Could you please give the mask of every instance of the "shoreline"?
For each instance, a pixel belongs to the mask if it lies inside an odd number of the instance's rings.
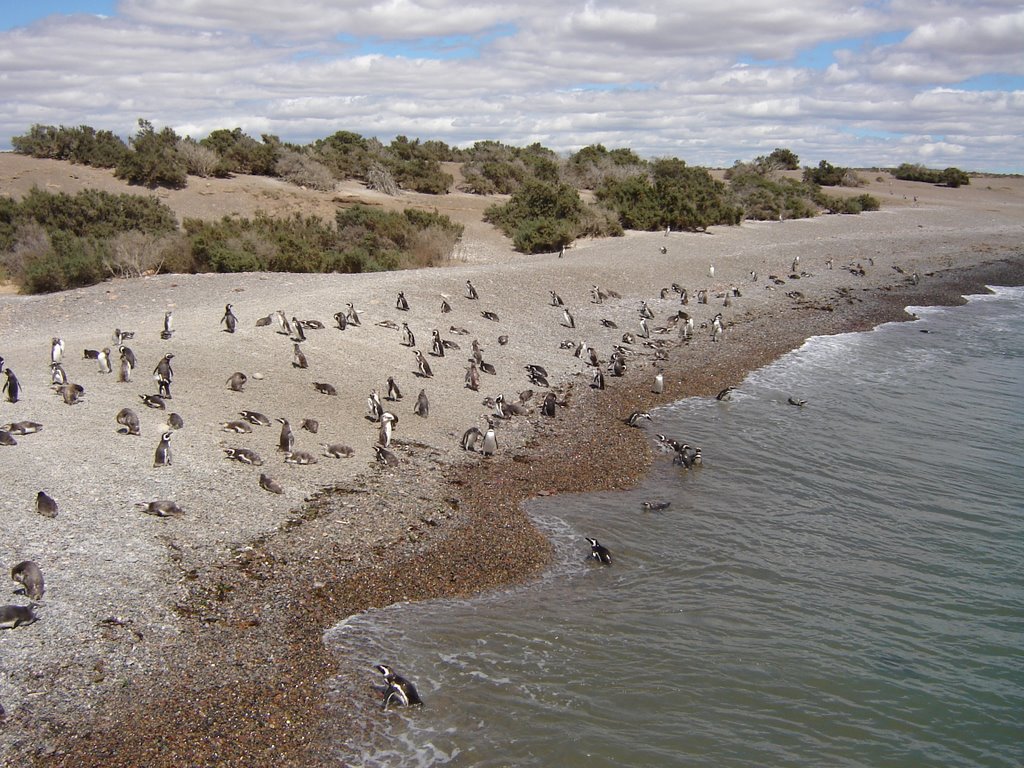
[[[369,566],[334,580],[313,564],[323,555],[309,549],[336,511],[337,497],[315,499],[303,523],[263,542],[240,567],[248,575],[223,603],[218,623],[196,627],[192,656],[219,670],[211,679],[171,666],[157,685],[134,694],[132,703],[36,759],[37,765],[314,765],[330,762],[332,729],[324,736],[328,682],[354,696],[376,697],[365,670],[351,668],[323,647],[323,632],[346,616],[395,601],[467,596],[530,580],[544,569],[550,549],[520,504],[532,496],[631,487],[649,468],[652,452],[648,432],[625,426],[623,414],[690,396],[711,395],[816,336],[869,329],[888,321],[911,319],[904,307],[960,304],[964,294],[981,293],[987,284],[1024,284],[1024,261],[1019,257],[937,273],[916,288],[877,290],[832,312],[804,309],[802,323],[764,343],[759,315],[731,327],[729,343],[712,349],[706,344],[685,360],[670,354],[664,395],[651,395],[647,370],[633,370],[620,386],[598,393],[581,383],[570,412],[588,414],[569,428],[562,414],[555,425],[544,424],[514,460],[452,467],[431,489],[416,489],[417,496],[430,499],[439,525],[424,524],[422,539],[409,542],[403,557],[385,548]],[[266,607],[265,589],[268,583],[281,590],[281,603],[304,603],[293,610]],[[331,701],[331,728],[341,730],[338,696]],[[385,480],[378,490],[383,499],[398,491]],[[358,740],[359,722],[348,721],[347,736]],[[242,646],[248,659],[235,655]]]
[[[35,624],[0,633],[0,760],[39,765],[315,765],[332,761],[332,742],[360,739],[361,725],[345,701],[375,702],[372,672],[326,650],[322,633],[366,607],[441,596],[463,597],[529,580],[544,570],[551,550],[520,506],[530,496],[631,487],[652,463],[649,430],[626,427],[626,414],[693,395],[712,395],[816,335],[859,330],[906,317],[907,305],[955,304],[987,283],[1024,283],[1024,184],[1003,180],[967,191],[929,189],[919,206],[895,202],[880,213],[714,229],[707,234],[629,232],[622,238],[580,241],[565,255],[508,256],[508,243],[476,228],[461,248],[473,258],[443,268],[359,275],[157,275],[44,296],[0,296],[0,352],[24,384],[21,403],[0,402],[0,423],[32,418],[46,428],[0,449],[6,493],[0,500],[0,531],[6,567],[27,559],[39,561],[48,587]],[[461,450],[459,438],[468,426],[483,426],[484,396],[516,400],[529,364],[544,365],[562,406],[552,420],[537,413],[544,389],[530,401],[534,414],[500,421],[498,454],[489,459]],[[315,451],[318,442],[351,443],[356,457],[296,467],[283,463],[276,426],[228,436],[219,427],[244,407],[283,419],[319,418],[318,436],[295,429],[296,447]],[[139,395],[156,390],[148,371],[167,352],[176,353],[173,407],[186,423],[174,435],[174,467],[152,466],[166,414],[139,407]],[[363,312],[362,328],[311,330],[304,345],[310,370],[293,368],[291,339],[253,321],[280,308],[326,322],[349,301]],[[636,330],[641,299],[654,309],[652,341],[680,342],[679,333],[656,331],[681,308],[677,294],[659,292],[676,282],[690,290],[695,337],[668,350],[665,362],[638,339],[626,345],[622,332]],[[399,380],[407,398],[385,405],[401,417],[392,447],[400,466],[384,467],[372,461],[378,426],[364,419],[366,395],[390,376]],[[122,385],[80,357],[80,349],[109,345],[113,327],[137,330],[138,380]],[[426,352],[433,327],[463,350],[431,359],[435,377],[418,377],[410,347],[401,345],[396,321],[408,321]],[[49,387],[49,342],[54,335],[66,338],[68,375],[87,389],[84,401],[70,408]],[[571,353],[584,340],[605,360],[615,344],[629,349],[626,377],[608,377],[605,392],[590,389],[592,368]],[[497,374],[482,376],[479,393],[462,387],[469,343],[478,338]],[[142,436],[116,435],[113,414],[132,403],[140,413]],[[174,498],[185,514],[166,520],[139,513],[139,501]],[[225,447],[257,448],[267,461],[262,470],[224,459]],[[42,488],[60,501],[60,515],[51,521],[36,514],[33,499]],[[570,329],[547,296],[556,289],[577,318]],[[218,323],[228,301],[239,317],[238,334],[226,334]],[[430,418],[412,415],[412,402],[421,386],[430,394]],[[229,392],[224,383],[234,370],[250,374],[245,393]],[[282,482],[284,495],[269,494],[256,483],[261,470]],[[727,326],[722,343],[710,341],[710,321],[720,311]],[[165,310],[176,313],[173,340],[158,338]],[[664,394],[650,393],[656,366],[665,370]],[[594,285],[619,292],[622,297],[593,302]],[[316,393],[313,380],[337,384],[336,398]],[[398,290],[410,298],[410,311],[395,311]],[[471,278],[481,300],[467,300],[463,287]],[[452,314],[440,313],[440,296],[449,296]]]

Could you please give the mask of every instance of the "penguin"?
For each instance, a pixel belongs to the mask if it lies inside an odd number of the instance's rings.
[[[466,279],[466,295],[468,299],[473,300],[478,300],[478,295],[477,291],[469,279]]]
[[[415,415],[427,418],[429,414],[429,402],[425,390],[421,389],[417,398],[414,410]]]
[[[799,266],[800,260],[800,256],[796,255],[793,260],[791,266],[791,273],[797,273]]]
[[[260,487],[272,493],[279,494],[279,495],[284,493],[283,487],[275,480],[266,474],[262,472],[259,477],[259,483]]]
[[[100,353],[99,350],[91,349],[87,348],[83,350],[83,359],[90,359],[94,360],[98,358]]]
[[[409,311],[409,306],[403,291],[399,291],[398,294],[396,304],[396,309],[403,311]]]
[[[234,421],[222,422],[221,426],[222,431],[240,434],[247,434],[252,432],[252,426],[247,422],[243,420],[232,420]]]
[[[346,315],[348,323],[355,326],[360,326],[361,322],[359,314],[357,310],[351,302],[346,304],[347,309],[347,313]]]
[[[253,466],[262,466],[264,462],[260,456],[256,452],[249,449],[241,448],[224,448],[225,454],[225,458],[234,460],[240,463]]]
[[[440,308],[440,311],[442,314],[452,312],[451,307],[446,297],[442,296]]]
[[[321,444],[325,452],[325,456],[336,458],[349,458],[353,456],[354,452],[352,448],[346,445],[334,443],[336,444]]]
[[[697,293],[697,304],[708,304],[708,293],[706,289],[700,289]]]
[[[403,322],[402,325],[402,344],[408,347],[415,347],[416,345],[415,337],[412,331],[409,327],[407,323]]]
[[[296,368],[303,369],[308,368],[308,362],[306,357],[300,348],[299,343],[294,343],[293,348],[293,357],[292,366]]]
[[[330,396],[337,396],[337,391],[333,384],[321,382],[313,382],[313,386],[314,390],[322,394]]]
[[[708,273],[709,278],[713,279],[715,275],[715,268],[713,264],[710,264],[709,268]]]
[[[130,357],[124,353],[130,350],[122,345],[119,349],[121,353],[120,356],[117,381],[121,383],[129,383],[134,365]]]
[[[378,433],[378,444],[386,448],[390,447],[392,433],[393,431],[393,424],[397,424],[397,418],[394,414],[384,411],[380,417],[380,425]]]
[[[551,418],[555,418],[557,398],[553,392],[548,392],[545,396],[545,398],[540,412],[545,416]]]
[[[469,333],[468,329],[451,325],[449,328],[449,332],[458,335],[468,335]]]
[[[568,308],[563,307],[563,325],[574,330],[575,326],[574,318]]]
[[[528,365],[528,377],[531,383],[537,386],[544,387],[548,387],[549,383],[545,373],[535,370],[531,370]]]
[[[163,328],[159,335],[162,340],[169,340],[173,334],[173,310],[167,310],[164,315]]]
[[[474,451],[478,450],[484,436],[480,429],[474,426],[466,430],[463,434],[460,442],[463,450],[470,451]]]
[[[139,417],[134,411],[129,408],[122,408],[116,415],[115,419],[118,424],[123,425],[117,431],[122,434],[133,435],[137,436],[141,434]]]
[[[58,514],[58,505],[56,501],[44,491],[38,491],[36,499],[36,512],[40,515],[47,518],[55,518]]]
[[[154,467],[163,466],[170,466],[172,463],[172,455],[170,443],[173,432],[164,432],[154,454]]]
[[[602,319],[600,322],[602,326],[611,329],[618,329],[617,324],[613,321],[609,319]]]
[[[325,328],[324,323],[318,320],[304,320],[300,322],[304,328],[316,330],[321,330]]]
[[[67,373],[61,363],[50,363],[51,373],[51,385],[58,386],[68,383]]]
[[[11,575],[12,580],[22,585],[24,594],[31,600],[37,601],[42,599],[45,591],[44,578],[41,569],[34,561],[21,561],[12,568]]]
[[[84,394],[84,388],[80,385],[72,383],[66,383],[57,387],[57,391],[67,405],[76,405]]]
[[[799,407],[805,406],[807,401],[793,396],[790,396],[787,401],[789,405],[793,405]]]
[[[423,353],[417,349],[414,354],[416,356],[418,368],[418,375],[425,378],[430,378],[433,376],[431,368]]]
[[[272,423],[270,419],[261,413],[255,411],[243,410],[239,414],[243,419],[252,424],[259,426],[270,426]]]
[[[639,312],[641,317],[648,319],[652,319],[654,315],[653,311],[649,307],[645,301],[641,300],[641,304]]]
[[[337,324],[337,327],[341,330],[346,330],[348,323],[346,314],[343,312],[339,312],[334,314],[334,318]]]
[[[732,398],[732,394],[735,389],[736,388],[732,386],[728,386],[720,391],[716,396],[716,400],[725,402],[726,401],[730,401]]]
[[[617,354],[612,356],[609,362],[609,370],[614,377],[622,377],[625,373],[625,360],[623,356]]]
[[[313,434],[317,434],[319,429],[319,423],[317,420],[309,418],[303,418],[300,424],[300,429],[304,430]]]
[[[385,399],[392,401],[397,401],[402,399],[402,394],[398,385],[395,381],[393,377],[388,377],[387,382],[387,394]]]
[[[158,395],[140,395],[143,404],[150,408],[162,410],[166,408],[166,405],[163,398]]]
[[[465,387],[475,391],[479,391],[479,373],[475,362],[471,362],[469,367],[467,369],[465,377]]]
[[[645,419],[649,421],[651,420],[650,414],[646,412],[637,410],[639,411],[634,411],[625,419],[628,426],[635,427],[639,427],[641,421]]]
[[[171,500],[154,500],[147,502],[137,502],[136,505],[143,513],[157,517],[174,517],[182,515],[184,513],[177,503]]]
[[[441,338],[438,330],[435,328],[432,332],[432,346],[431,353],[437,357],[445,357],[445,346]]]
[[[493,423],[489,423],[488,428],[481,443],[480,452],[485,456],[491,456],[495,454],[498,448],[495,430]]]
[[[639,334],[638,334],[640,338],[649,339],[650,337],[650,330],[646,318],[641,317],[639,323],[640,330]]]
[[[373,447],[375,454],[375,460],[380,464],[391,467],[398,466],[400,462],[396,455],[382,445],[375,444]]]
[[[648,511],[662,511],[668,508],[671,504],[671,502],[657,502],[645,501],[641,504],[643,508]]]
[[[184,427],[184,422],[182,418],[179,414],[173,412],[168,415],[167,422],[169,429],[178,430]]]
[[[291,325],[283,310],[278,309],[273,314],[273,319],[277,321],[278,327],[277,333],[283,335],[291,336],[293,332]]]
[[[227,379],[226,384],[229,389],[234,392],[243,392],[247,381],[247,376],[241,372],[235,372]]]
[[[557,307],[564,306],[564,302],[557,292],[553,290],[549,290],[551,298],[551,305]]]
[[[43,427],[41,423],[30,421],[20,421],[4,425],[3,429],[13,434],[23,435],[22,436],[36,433],[42,431]]]
[[[662,394],[664,390],[664,376],[662,372],[658,372],[655,377],[653,386],[651,391],[655,394]]]
[[[386,688],[384,692],[382,703],[382,708],[385,712],[392,703],[402,706],[422,706],[423,702],[412,682],[401,676],[394,673],[388,666],[382,664],[375,667],[382,674]]]
[[[292,451],[294,444],[294,436],[287,419],[281,418],[277,419],[282,425],[279,437],[278,450],[287,453]]]
[[[304,331],[303,325],[294,315],[291,320],[292,336],[293,341],[300,342],[304,342],[306,338]]]
[[[376,390],[372,390],[367,399],[367,409],[366,418],[372,422],[378,422],[384,411],[383,407],[380,401],[379,396]]]
[[[605,565],[612,565],[612,556],[610,550],[606,547],[602,545],[595,539],[586,537],[591,546],[591,551],[589,558]]]
[[[3,370],[6,378],[0,392],[6,393],[8,402],[17,403],[19,399],[21,390],[19,381],[13,371],[9,367]]]
[[[718,342],[723,332],[722,317],[721,312],[715,315],[712,321],[712,342]]]
[[[18,444],[15,438],[8,430],[0,428],[0,445],[9,446],[15,446]]]
[[[162,398],[171,399],[170,389],[170,385],[173,378],[173,371],[171,365],[171,361],[175,356],[171,353],[167,353],[160,360],[154,370],[153,375],[158,384],[159,394]]]
[[[284,459],[285,463],[296,465],[309,465],[318,463],[316,457],[308,452],[299,450],[300,451],[290,451],[286,453]]]
[[[237,326],[237,319],[233,312],[232,304],[228,303],[225,307],[225,311],[221,321],[224,326],[227,333],[234,334]]]
[[[481,314],[484,318],[490,320],[494,322],[500,322],[499,316],[495,313],[491,311],[482,311]]]
[[[37,619],[31,606],[9,605],[4,605],[0,607],[0,629],[11,629],[23,625],[33,624]]]
[[[274,318],[273,315],[268,315],[263,317],[258,318],[255,322],[255,327],[264,327],[268,326],[272,323]]]
[[[61,363],[64,351],[64,343],[61,338],[53,337],[51,344],[51,363],[55,363],[57,364]]]

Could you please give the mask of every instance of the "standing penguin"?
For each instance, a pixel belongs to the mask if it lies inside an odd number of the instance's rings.
[[[402,400],[402,394],[398,385],[395,381],[393,377],[388,377],[387,384],[388,388],[388,392],[386,399],[393,401]]]
[[[414,354],[415,354],[417,361],[419,375],[426,378],[431,378],[433,375],[429,363],[421,351],[416,350]]]
[[[406,322],[402,322],[402,344],[408,347],[415,347],[416,343],[414,334]]]
[[[650,339],[650,331],[648,323],[646,318],[641,317],[639,322],[640,328],[639,337],[646,339]]]
[[[292,431],[288,420],[283,418],[276,419],[282,424],[279,440],[278,451],[291,452],[294,446],[294,435]]]
[[[432,334],[432,349],[431,351],[434,356],[441,357],[445,357],[445,350],[443,342],[437,329],[433,329]]]
[[[51,363],[61,363],[64,350],[64,343],[61,338],[53,337],[51,345]]]
[[[20,392],[20,384],[14,372],[9,367],[3,370],[6,377],[1,391],[6,393],[8,401],[12,403],[18,403]]]
[[[652,388],[652,392],[656,394],[662,394],[664,390],[664,377],[663,373],[659,371],[655,377],[654,384]]]
[[[164,432],[156,449],[154,457],[154,467],[161,466],[170,466],[172,463],[172,455],[170,443],[173,432]]]
[[[715,315],[712,322],[712,341],[717,342],[722,334],[723,332],[722,317],[721,313]]]
[[[489,421],[487,430],[483,439],[480,450],[483,455],[488,456],[494,455],[498,449],[494,424]]]
[[[409,306],[403,291],[399,291],[397,296],[396,307],[398,310],[407,311],[409,310]]]
[[[478,294],[475,288],[468,278],[466,281],[466,295],[468,299],[473,300],[478,300]]]
[[[225,307],[225,311],[223,316],[221,322],[225,327],[226,332],[233,334],[235,332],[237,324],[237,319],[233,312],[233,306],[229,302]]]
[[[99,353],[97,358],[99,370],[100,373],[112,373],[112,366],[110,358],[111,356],[111,349],[108,347],[104,347]]]
[[[471,361],[465,376],[465,387],[475,391],[479,391],[479,372],[477,367],[475,361]]]
[[[563,307],[563,320],[564,324],[569,328],[575,328],[575,324],[573,316],[568,309]]]
[[[425,390],[421,389],[418,396],[414,409],[415,414],[424,418],[427,418],[429,413],[429,402]]]
[[[308,368],[308,362],[298,343],[294,343],[293,348],[293,357],[292,366],[296,368],[303,369]]]
[[[160,397],[167,399],[171,399],[170,386],[173,376],[173,371],[171,365],[171,361],[174,356],[172,353],[167,353],[158,363],[153,373],[154,378],[158,384]]]
[[[173,310],[166,310],[163,323],[163,329],[160,334],[160,338],[163,340],[169,340],[173,334]]]
[[[385,448],[390,447],[390,443],[393,430],[393,424],[397,424],[397,417],[392,413],[385,411],[380,415],[380,425],[378,435],[378,444]]]

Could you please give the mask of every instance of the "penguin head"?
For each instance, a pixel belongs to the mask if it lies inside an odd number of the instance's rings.
[[[374,667],[386,678],[387,678],[393,675],[393,673],[389,667],[383,664],[379,664]]]

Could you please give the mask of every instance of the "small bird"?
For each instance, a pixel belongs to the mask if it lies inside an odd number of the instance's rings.
[[[602,545],[595,539],[587,537],[586,540],[591,544],[591,552],[588,557],[602,564],[607,565],[612,565],[612,556],[610,550],[606,547]]]
[[[233,334],[235,332],[237,324],[237,319],[233,312],[232,304],[228,303],[225,307],[225,311],[223,316],[221,322],[225,327],[226,332]]]
[[[382,709],[386,711],[391,704],[396,704],[402,706],[422,706],[423,702],[412,682],[392,671],[388,666],[382,664],[375,667],[382,674],[386,688],[383,696]]]

